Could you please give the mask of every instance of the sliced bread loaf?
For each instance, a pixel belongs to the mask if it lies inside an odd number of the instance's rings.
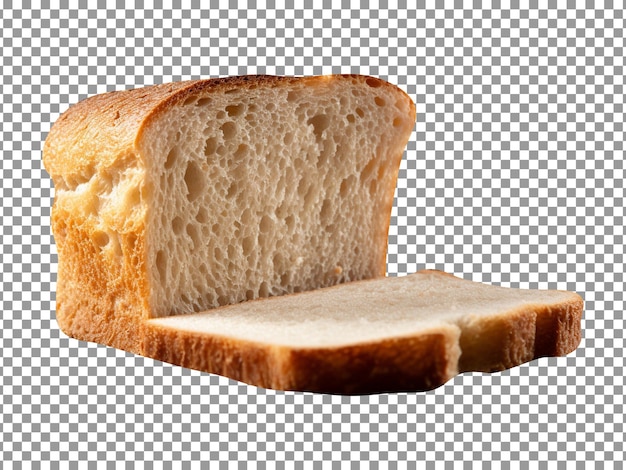
[[[464,280],[438,271],[427,270],[403,277],[359,281],[303,293],[227,306],[207,312],[148,320],[146,324],[143,355],[167,362],[222,375],[258,386],[277,389],[349,394],[423,390],[435,388],[459,373],[471,371],[491,372],[510,368],[543,356],[561,356],[573,351],[580,342],[583,301],[576,293],[551,290],[526,290],[493,286]]]
[[[384,275],[388,227],[399,163],[415,121],[415,105],[402,90],[379,79],[363,76],[283,77],[249,76],[167,84],[94,96],[73,106],[54,124],[45,143],[43,160],[54,182],[56,196],[52,216],[53,230],[59,254],[57,321],[67,335],[141,353],[144,319],[194,312],[253,299],[302,291]]]

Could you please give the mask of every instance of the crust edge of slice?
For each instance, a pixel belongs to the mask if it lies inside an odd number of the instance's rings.
[[[460,328],[450,324],[440,324],[413,335],[385,338],[375,341],[334,346],[300,348],[256,342],[217,335],[177,329],[156,324],[150,320],[145,323],[143,354],[147,357],[201,371],[217,374],[252,385],[270,389],[349,395],[359,395],[389,392],[424,391],[439,387],[458,374],[459,342]]]

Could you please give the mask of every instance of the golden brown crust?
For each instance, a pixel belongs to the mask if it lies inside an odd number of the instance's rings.
[[[541,304],[529,305],[512,312],[506,312],[496,317],[479,318],[473,323],[469,317],[462,325],[461,344],[462,355],[459,366],[460,372],[493,372],[508,369],[541,357],[552,356],[563,356],[575,350],[578,346],[582,337],[581,324],[584,303],[581,297],[574,293],[566,292],[569,298],[565,301],[549,305]]]
[[[456,366],[460,352],[458,345],[459,329],[451,325],[432,332],[428,331],[415,336],[384,339],[380,341],[337,347],[307,348],[290,348],[168,328],[146,321],[143,355],[158,360],[210,373],[214,373],[256,386],[280,390],[290,390],[351,395],[390,392],[430,390],[443,384],[458,373]]]
[[[570,293],[571,297],[569,301],[559,305],[539,307],[537,309],[536,332],[536,338],[534,358],[550,356],[563,356],[570,353],[576,349],[582,340],[581,320],[582,322],[584,302],[582,298],[576,294]]]
[[[88,179],[87,174],[94,172],[94,166],[106,168],[112,165],[129,151],[134,151],[134,142],[147,117],[161,106],[165,102],[198,82],[190,81],[150,86],[143,88],[105,93],[88,98],[75,104],[59,117],[51,129],[44,145],[43,160],[45,168],[57,184],[57,178],[67,178],[73,175]]]
[[[374,343],[361,344],[337,348],[311,349],[294,349],[290,355],[290,367],[292,383],[285,389],[349,395],[410,391],[424,391],[436,388],[444,384],[458,373],[457,365],[460,352],[458,345],[458,331],[456,327],[449,326],[436,332],[426,332],[420,335],[387,339]]]
[[[517,312],[508,312],[496,317],[480,317],[475,319],[469,318],[463,322],[460,343],[462,353],[459,365],[460,372],[492,372],[507,369],[531,361],[534,357],[535,333],[535,321],[536,313],[532,310],[521,310]]]
[[[217,374],[265,388],[281,388],[282,381],[285,376],[281,368],[281,350],[270,346],[213,335],[206,335],[161,327],[148,321],[145,325],[142,354],[147,357],[193,369]]]
[[[65,211],[63,207],[56,207],[52,221],[59,254],[58,285],[56,302],[57,312],[56,316],[59,326],[67,335],[81,340],[97,342],[136,353],[141,353],[142,328],[147,304],[144,296],[147,291],[145,276],[140,275],[144,272],[143,259],[136,254],[143,252],[143,242],[144,238],[140,232],[123,234],[120,241],[124,259],[124,263],[113,263],[92,242],[91,237],[92,229],[84,219],[73,217]]]

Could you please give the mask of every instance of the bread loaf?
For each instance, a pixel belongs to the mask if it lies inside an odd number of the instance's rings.
[[[434,270],[398,278],[384,278],[388,226],[399,162],[415,120],[415,106],[405,93],[382,80],[358,75],[301,78],[254,76],[177,83],[99,95],[72,106],[52,128],[44,146],[44,163],[56,186],[52,222],[59,255],[56,303],[58,324],[69,335],[267,388],[349,394],[433,389],[461,372],[503,370],[542,356],[561,356],[574,350],[581,339],[582,298],[571,292],[509,289],[473,283]]]
[[[166,84],[94,96],[71,107],[53,126],[44,146],[43,161],[56,186],[52,223],[59,256],[57,291],[57,321],[67,335],[142,353],[145,319],[201,311],[242,301],[297,292],[384,275],[389,218],[400,159],[415,122],[415,105],[403,91],[379,79],[361,76],[285,77],[248,76]]]
[[[561,356],[573,351],[580,342],[583,301],[577,294],[569,292],[513,289],[471,282],[437,271],[426,270],[404,277],[365,280],[293,295],[243,303],[201,313],[149,320],[146,325],[145,355],[164,361],[222,375],[258,386],[277,389],[349,394],[426,390],[439,386],[459,373],[472,371],[487,372],[499,371],[545,356]]]

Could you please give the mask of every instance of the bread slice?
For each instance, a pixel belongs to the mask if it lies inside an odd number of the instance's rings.
[[[415,122],[415,105],[398,87],[373,77],[341,75],[303,78],[252,76],[173,83],[99,95],[72,106],[53,126],[45,143],[43,161],[56,186],[52,223],[59,255],[57,321],[67,335],[141,353],[145,319],[200,311],[248,300],[309,290],[345,282],[384,276],[388,228],[399,163]]]
[[[360,394],[393,391],[417,391],[435,388],[459,373],[472,371],[489,372],[503,370],[543,356],[560,356],[574,351],[581,339],[582,299],[575,293],[552,290],[526,290],[494,286],[467,281],[439,271],[426,270],[408,276],[359,281],[309,292],[243,303],[206,312],[147,320],[143,354],[159,360],[221,375],[266,388],[348,394]]]

